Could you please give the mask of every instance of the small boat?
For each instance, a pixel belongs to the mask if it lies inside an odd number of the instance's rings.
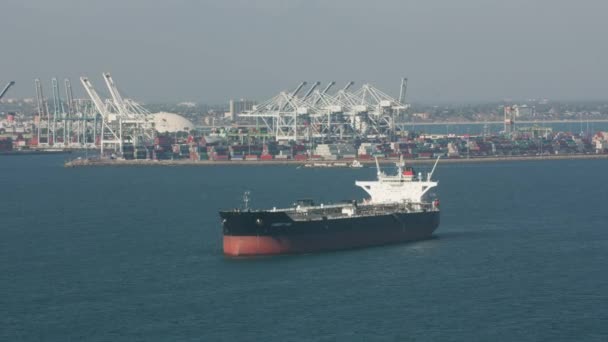
[[[310,168],[322,168],[343,167],[349,167],[349,164],[345,162],[317,162],[313,163],[308,163],[303,165],[303,167]]]
[[[355,159],[351,164],[350,167],[353,168],[362,168],[363,166],[363,164],[359,162],[359,161]]]

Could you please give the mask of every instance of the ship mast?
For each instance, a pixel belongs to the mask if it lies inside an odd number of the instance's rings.
[[[249,205],[250,197],[249,199],[250,193],[249,191],[245,191],[243,195],[244,209],[245,210],[249,210]]]

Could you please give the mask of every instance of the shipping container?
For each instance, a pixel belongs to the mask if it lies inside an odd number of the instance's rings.
[[[213,160],[222,161],[229,160],[229,156],[226,154],[224,154],[220,155],[216,154],[214,155],[213,156]]]
[[[147,151],[145,150],[138,150],[136,151],[135,152],[135,159],[139,159],[139,160],[143,159],[147,159]]]

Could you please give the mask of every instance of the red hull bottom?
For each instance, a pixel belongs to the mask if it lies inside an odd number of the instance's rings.
[[[384,234],[380,235],[362,234],[351,235],[347,237],[343,236],[327,236],[330,234],[325,234],[321,236],[274,237],[268,236],[231,236],[225,235],[223,238],[223,246],[224,254],[228,256],[274,255],[279,254],[305,253],[356,248],[370,246],[375,246],[396,243],[424,239],[431,235],[427,233],[419,235],[405,234],[396,231],[394,234]]]

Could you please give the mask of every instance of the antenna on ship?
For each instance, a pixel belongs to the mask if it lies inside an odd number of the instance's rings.
[[[249,210],[249,205],[250,197],[249,199],[250,193],[250,191],[245,191],[243,195],[244,209],[245,210]]]
[[[403,154],[400,154],[400,158],[398,164],[397,163],[399,177],[402,178],[403,174],[403,170],[405,166],[405,162],[403,158]]]

